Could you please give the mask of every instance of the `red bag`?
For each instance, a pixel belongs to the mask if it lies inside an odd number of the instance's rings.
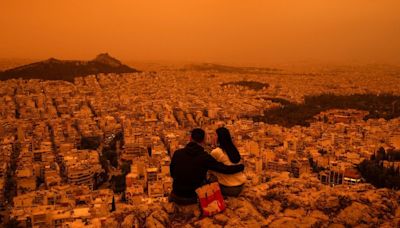
[[[211,216],[218,213],[223,211],[226,207],[220,188],[218,183],[216,182],[212,182],[214,183],[207,184],[195,190],[198,196],[203,217]]]

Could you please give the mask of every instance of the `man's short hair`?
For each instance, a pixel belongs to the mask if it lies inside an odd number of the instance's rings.
[[[204,141],[205,135],[205,131],[202,129],[200,128],[196,128],[191,131],[191,139],[196,142],[198,143],[202,143]]]

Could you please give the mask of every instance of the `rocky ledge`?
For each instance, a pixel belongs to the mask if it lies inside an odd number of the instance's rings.
[[[400,192],[387,189],[377,189],[369,184],[361,184],[353,186],[342,185],[331,187],[321,184],[316,178],[309,176],[296,179],[290,178],[285,173],[272,178],[269,182],[247,188],[238,198],[226,198],[227,208],[224,212],[208,218],[199,219],[200,211],[196,205],[183,207],[170,203],[162,203],[158,205],[151,205],[129,206],[122,204],[117,204],[117,210],[107,220],[106,227],[113,227],[158,227],[264,227],[388,227],[400,227]]]

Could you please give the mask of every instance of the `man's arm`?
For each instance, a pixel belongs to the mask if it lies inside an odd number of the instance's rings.
[[[244,170],[244,164],[234,165],[229,166],[215,160],[211,155],[207,154],[206,157],[205,164],[207,168],[207,169],[221,173],[226,174],[234,174],[240,172]]]
[[[223,164],[222,157],[224,152],[219,148],[215,148],[217,149],[212,150],[210,154],[213,158],[219,162],[222,162]]]

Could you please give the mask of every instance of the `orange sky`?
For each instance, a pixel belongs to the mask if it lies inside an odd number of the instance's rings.
[[[346,63],[385,63],[400,64],[400,0],[246,0],[145,0],[139,1],[129,0],[3,0],[0,3],[0,58],[26,58],[45,59],[51,57],[66,59],[89,59],[101,52],[108,52],[112,55],[123,60],[167,61],[200,61],[228,63],[265,65],[273,63],[308,61]]]

